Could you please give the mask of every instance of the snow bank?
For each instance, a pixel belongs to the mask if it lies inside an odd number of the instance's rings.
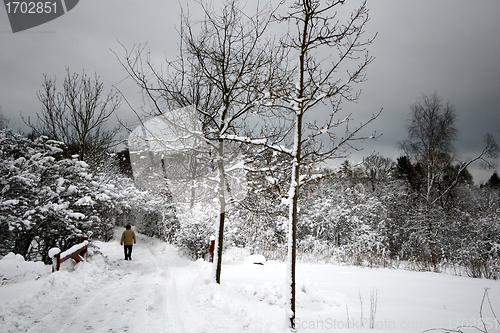
[[[25,261],[23,257],[19,254],[9,253],[0,261],[0,279],[2,282],[2,284],[12,283],[27,280],[34,280],[39,278],[48,274],[51,270],[50,266],[46,266],[41,262],[33,262]]]
[[[245,259],[245,263],[248,264],[257,264],[264,265],[266,262],[266,258],[262,255],[255,254],[249,256]]]
[[[112,279],[117,279],[115,273],[109,270],[109,266],[102,255],[97,255],[93,257],[92,263],[82,262],[76,265],[72,260],[65,262],[61,270],[51,274],[52,268],[41,263],[23,262],[16,271],[19,275],[8,282],[17,282],[1,286],[0,293],[0,332],[6,332],[10,333],[25,332],[37,333],[42,332],[58,332],[65,322],[64,313],[71,313],[75,310],[70,307],[77,300],[86,298],[90,291],[101,285],[105,281]],[[0,261],[1,268],[4,261],[15,261],[22,263],[18,255],[9,255],[9,258]],[[38,277],[31,275],[35,266],[38,266]],[[10,268],[4,267],[10,271],[14,267],[11,262]],[[63,330],[60,332],[76,332],[73,330]],[[20,277],[26,281],[21,282]],[[42,265],[44,272],[42,276]]]
[[[201,332],[210,327],[215,332],[286,332],[285,320],[281,320],[285,303],[283,297],[283,284],[277,281],[271,281],[260,284],[253,284],[252,277],[246,282],[236,282],[232,279],[226,281],[224,271],[222,275],[222,281],[220,285],[209,280],[204,272],[209,272],[210,264],[199,260],[193,268],[197,273],[186,296],[191,299],[201,318],[213,318],[205,326],[197,328],[192,326],[188,332]],[[248,268],[256,267],[263,268],[259,265],[249,265],[239,262],[234,267],[240,267],[240,273],[246,274]]]
[[[263,265],[246,264],[248,253],[242,249],[232,250],[225,256],[220,285],[210,281],[212,265],[202,260],[192,262],[179,257],[174,247],[137,233],[138,243],[134,246],[133,261],[123,261],[123,248],[119,244],[120,229],[113,242],[106,243],[95,241],[89,261],[77,264],[73,270],[62,270],[53,274],[38,275],[31,280],[0,285],[0,332],[82,332],[86,331],[107,332],[204,332],[235,333],[286,332],[285,278],[286,264],[269,260]],[[297,332],[334,332],[338,331],[361,332],[367,330],[373,304],[377,309],[373,322],[377,331],[420,333],[428,328],[443,327],[451,331],[461,325],[477,323],[481,315],[480,306],[485,287],[490,291],[481,316],[494,326],[489,332],[499,331],[500,322],[497,326],[492,310],[500,310],[500,281],[477,279],[425,272],[414,272],[392,269],[376,269],[318,264],[300,264],[297,268]],[[10,254],[0,261],[0,273],[20,271],[29,272],[33,263],[27,263],[19,256]]]

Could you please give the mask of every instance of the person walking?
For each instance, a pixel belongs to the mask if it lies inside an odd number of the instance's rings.
[[[136,237],[134,232],[131,228],[131,224],[126,224],[126,229],[122,234],[120,245],[124,245],[124,248],[125,260],[131,260],[132,248],[133,244],[137,243],[136,242]]]

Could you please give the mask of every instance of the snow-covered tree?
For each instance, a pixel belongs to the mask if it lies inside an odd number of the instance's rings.
[[[78,160],[62,158],[63,144],[42,136],[33,140],[3,129],[0,133],[0,179],[1,183],[0,214],[1,229],[7,246],[1,251],[11,251],[22,255],[26,258],[39,259],[48,262],[48,249],[55,246],[64,250],[79,241],[79,237],[92,230],[94,237],[107,240],[112,236],[113,225],[105,214],[113,205],[109,190],[90,174],[87,163]]]
[[[296,82],[288,82],[289,88],[285,91],[274,91],[270,94],[282,99],[291,119],[289,147],[281,150],[289,154],[292,163],[290,187],[288,193],[289,218],[288,290],[287,296],[290,327],[294,329],[295,311],[295,275],[299,193],[301,184],[305,181],[305,169],[316,163],[332,158],[345,157],[348,149],[352,147],[353,141],[363,139],[359,131],[378,117],[375,115],[355,128],[349,127],[352,116],[339,117],[342,102],[358,100],[359,96],[353,89],[354,85],[364,81],[366,69],[373,59],[367,52],[367,47],[373,42],[373,38],[364,38],[364,28],[368,21],[368,9],[364,1],[342,24],[337,8],[343,5],[344,1],[297,0],[293,3],[288,14],[280,18],[296,31],[289,31],[287,38],[283,42],[296,65],[292,66]],[[325,118],[320,119],[310,114],[326,101],[330,106]],[[342,136],[337,132],[344,127]]]
[[[249,248],[252,254],[261,254],[271,257],[283,259],[278,252],[286,246],[286,207],[280,203],[289,182],[288,166],[289,162],[286,156],[271,150],[261,151],[260,147],[245,144],[244,149],[247,174],[248,192],[244,200],[238,204],[238,208],[228,212],[229,223],[227,232],[229,243],[233,246]]]
[[[69,155],[77,154],[80,160],[85,161],[94,169],[104,161],[112,148],[116,146],[117,142],[114,138],[119,128],[108,129],[108,121],[112,115],[120,106],[120,96],[115,92],[111,91],[105,96],[104,86],[97,74],[92,78],[84,74],[71,73],[67,68],[61,91],[57,89],[56,79],[44,76],[43,89],[37,93],[38,98],[42,104],[42,110],[37,114],[35,122],[30,119],[26,121],[36,135],[44,135],[53,140],[62,141],[65,145],[65,150],[69,151]]]
[[[466,168],[475,161],[481,160],[487,165],[491,165],[487,158],[496,158],[499,148],[496,142],[490,134],[486,134],[484,140],[484,149],[475,157],[459,164],[458,167],[454,167],[456,149],[454,145],[458,132],[455,125],[456,115],[453,106],[449,104],[443,105],[441,97],[435,93],[430,96],[424,94],[421,99],[411,105],[410,122],[407,127],[408,139],[404,140],[400,145],[405,154],[411,158],[413,162],[419,164],[422,172],[422,182],[419,186],[420,192],[418,198],[422,203],[421,211],[423,216],[415,216],[421,220],[422,227],[419,231],[419,241],[423,242],[428,248],[429,259],[437,270],[439,256],[436,239],[441,232],[439,225],[435,223],[440,212],[434,210],[463,178]]]
[[[243,120],[252,109],[256,107],[266,86],[273,84],[271,63],[280,61],[276,50],[281,51],[263,38],[272,17],[272,8],[249,8],[250,4],[245,5],[236,0],[227,0],[222,3],[220,12],[215,10],[211,5],[199,2],[202,12],[202,19],[192,20],[188,13],[181,17],[179,58],[175,61],[167,61],[167,71],[163,72],[156,69],[149,59],[142,60],[142,49],[137,50],[136,54],[127,53],[123,66],[142,89],[150,102],[155,116],[167,114],[169,109],[194,106],[202,126],[198,133],[188,128],[187,133],[196,134],[209,146],[213,164],[216,168],[218,211],[216,250],[214,261],[214,280],[220,283],[224,228],[226,213],[232,201],[227,190],[229,183],[228,171],[236,167],[228,165],[228,142],[234,141],[242,135]]]
[[[372,192],[360,169],[350,172],[352,176],[346,177],[344,170],[337,173],[325,170],[322,172],[325,176],[319,180],[304,187],[299,200],[302,207],[299,214],[298,233],[299,251],[310,251],[323,260],[336,260],[358,265],[383,266],[390,254],[385,229],[388,222],[388,212],[386,198],[382,194],[387,186],[385,182],[379,184],[380,192]]]

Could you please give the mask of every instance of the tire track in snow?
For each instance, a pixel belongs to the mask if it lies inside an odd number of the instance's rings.
[[[156,301],[155,304],[160,304],[160,315],[163,325],[163,332],[169,332],[168,327],[171,326],[166,316],[167,312],[167,306],[166,302],[167,298],[167,284],[170,279],[171,281],[171,275],[169,271],[166,267],[157,265],[161,260],[149,244],[150,243],[145,242],[145,247],[153,258],[154,258],[153,263],[156,272],[155,279],[155,283],[157,291],[152,294],[157,296],[155,297]],[[178,332],[184,332],[183,327],[175,325],[176,329],[182,327],[182,331]]]
[[[182,333],[186,332],[184,324],[183,319],[179,310],[179,301],[178,301],[176,284],[174,279],[170,278],[168,282],[165,290],[166,294],[165,301],[165,314],[168,321],[172,326],[179,330],[176,332]]]
[[[190,297],[194,282],[194,271],[186,274],[190,269],[189,262],[185,259],[181,259],[175,251],[167,249],[159,254],[153,250],[157,248],[147,246],[152,255],[156,258],[155,264],[162,278],[164,277],[165,285],[163,294],[164,310],[164,319],[166,324],[166,328],[164,332],[187,333],[192,332],[202,333],[217,332],[217,329],[206,323],[213,323],[213,320],[197,310],[197,304],[191,304],[194,300]],[[160,262],[165,264],[158,266]]]

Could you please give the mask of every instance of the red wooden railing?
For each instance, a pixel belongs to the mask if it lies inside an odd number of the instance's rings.
[[[52,268],[52,272],[59,271],[61,263],[71,258],[78,263],[83,261],[84,259],[87,260],[87,255],[88,237],[82,235],[80,244],[75,245],[69,249],[61,253],[59,249],[54,248],[49,251],[49,255],[51,255],[53,263]]]

